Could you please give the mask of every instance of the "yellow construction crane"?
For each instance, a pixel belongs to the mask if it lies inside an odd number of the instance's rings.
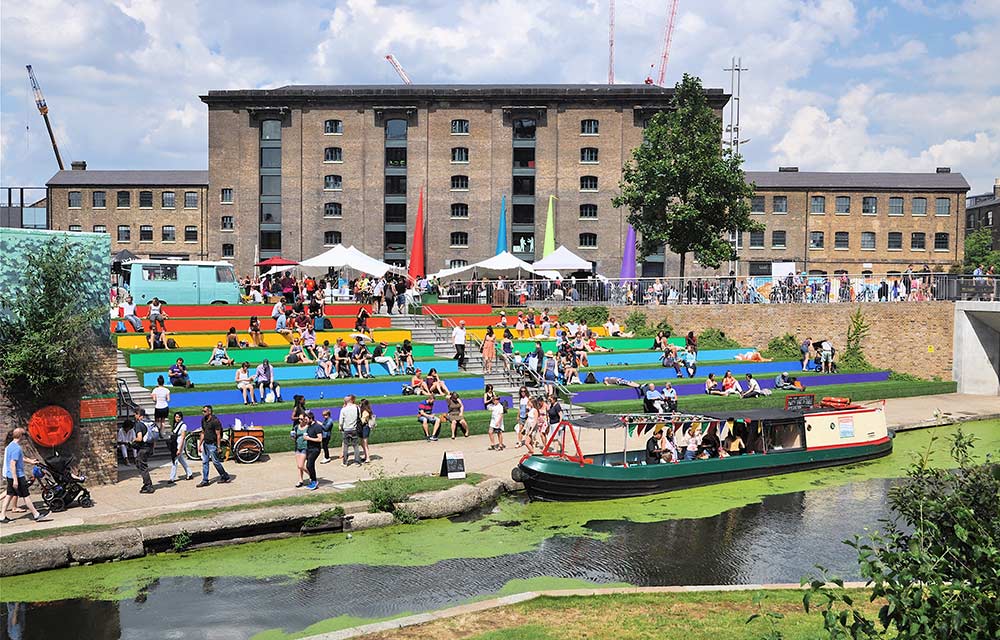
[[[26,65],[27,70],[37,107],[44,120],[58,164],[59,170],[64,170],[64,166],[57,145],[48,115],[48,108],[46,102],[33,72],[31,65]]]

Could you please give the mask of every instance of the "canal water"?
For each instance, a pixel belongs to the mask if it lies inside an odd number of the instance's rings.
[[[6,591],[1,595],[4,638],[39,640],[55,638],[132,639],[173,639],[282,638],[341,615],[335,627],[314,626],[309,632],[350,625],[348,618],[377,619],[431,610],[535,584],[544,576],[548,584],[702,585],[797,582],[818,564],[847,579],[857,578],[854,552],[842,542],[887,518],[886,493],[893,480],[871,479],[826,488],[775,495],[706,517],[653,520],[601,519],[601,503],[562,505],[549,530],[522,544],[507,544],[522,528],[537,529],[539,521],[527,522],[533,506],[508,499],[491,513],[382,532],[370,547],[360,547],[353,562],[340,551],[352,542],[342,534],[230,547],[233,563],[244,565],[229,572],[223,550],[194,551],[181,557],[138,560],[36,575],[37,581],[73,577],[63,595],[88,593],[88,597],[74,597],[26,596],[48,602],[16,603],[20,594]],[[336,563],[300,568],[293,560],[327,549]],[[447,549],[438,560],[427,553],[457,542],[467,549]],[[146,578],[132,584],[124,579],[130,566]],[[288,563],[287,568],[268,570],[269,559]],[[471,549],[465,540],[478,533],[479,548]],[[435,560],[412,563],[413,555]],[[31,583],[20,582],[21,588],[31,593]],[[376,554],[376,563],[360,564]],[[565,526],[574,517],[580,526]]]

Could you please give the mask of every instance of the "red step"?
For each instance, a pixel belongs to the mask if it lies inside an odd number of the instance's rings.
[[[478,327],[497,326],[500,320],[499,314],[490,316],[482,315],[447,315],[441,314],[447,322],[448,319],[456,324],[464,319],[467,327]],[[507,314],[507,325],[512,328],[517,324],[517,314]],[[536,326],[541,326],[541,316],[535,316]],[[558,316],[550,314],[550,319],[553,321],[557,320]]]
[[[438,315],[448,317],[455,315],[491,315],[493,312],[492,306],[483,304],[452,304],[445,303],[437,304],[423,305],[423,314],[430,315],[432,312]]]
[[[261,318],[269,318],[274,304],[254,304],[244,305],[164,305],[164,309],[169,318],[248,318],[255,315]],[[362,305],[356,304],[327,304],[324,308],[325,315],[329,317],[334,316],[344,316],[355,317]],[[140,305],[138,311],[140,316],[146,314],[146,305]],[[371,313],[371,305],[364,305],[368,309]]]

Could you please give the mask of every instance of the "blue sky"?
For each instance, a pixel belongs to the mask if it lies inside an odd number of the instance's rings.
[[[46,97],[64,159],[85,159],[92,169],[206,168],[207,164],[207,116],[198,95],[212,89],[272,87],[288,84],[399,83],[383,55],[394,52],[416,83],[602,83],[607,81],[607,0],[426,0],[264,1],[34,0],[5,4],[0,19],[0,180],[5,185],[43,185],[56,168],[43,123],[32,102],[24,64],[33,65]],[[931,171],[945,165],[965,174],[975,192],[987,191],[1000,173],[1000,70],[995,45],[1000,26],[1000,0],[701,0],[680,0],[666,82],[673,85],[684,71],[701,76],[706,86],[729,88],[729,58],[740,55],[749,71],[743,77],[742,127],[747,168],[761,171],[792,164],[804,170],[867,171]],[[668,1],[617,0],[616,82],[641,82],[659,57]]]

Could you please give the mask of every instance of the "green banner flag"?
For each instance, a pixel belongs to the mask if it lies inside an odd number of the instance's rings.
[[[542,254],[542,258],[548,257],[555,250],[554,227],[554,208],[553,203],[555,196],[550,195],[548,203],[545,231]]]

